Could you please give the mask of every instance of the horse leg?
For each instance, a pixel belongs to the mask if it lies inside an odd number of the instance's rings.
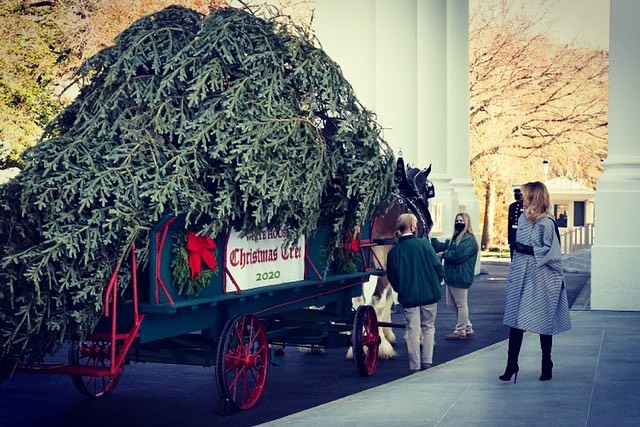
[[[393,303],[393,290],[386,276],[380,276],[378,278],[376,290],[372,298],[372,304],[376,312],[376,315],[379,321],[390,323],[391,321],[391,307]],[[387,341],[390,345],[396,343],[396,337],[391,327],[380,327],[380,331],[381,339]]]
[[[352,297],[352,307],[355,312],[360,306],[365,305],[369,303],[370,297],[368,299],[367,295],[372,295],[375,289],[376,283],[376,278],[372,276],[368,282],[364,282],[361,287],[361,294],[356,297]]]
[[[366,303],[365,296],[363,295],[360,296],[352,298],[352,306],[353,310],[357,310],[361,305],[365,305]]]
[[[383,311],[382,316],[382,321],[390,323],[392,322],[391,313],[394,300],[395,293],[391,287],[392,286],[388,286],[388,291],[386,297]],[[395,345],[397,340],[392,328],[390,327],[384,327],[383,332],[387,340],[393,345]]]
[[[368,300],[366,296],[370,293],[368,291],[371,287],[370,283],[375,279],[371,278],[369,282],[363,283],[362,288],[363,292],[361,295],[352,298],[352,307],[354,312],[361,306],[367,304]],[[353,351],[351,345],[348,349],[346,356],[346,359],[350,360],[353,359]],[[375,284],[372,286],[375,287]]]
[[[381,276],[376,278],[375,289],[371,298],[371,303],[376,313],[377,320],[387,322],[391,322],[391,304],[393,303],[392,294],[392,289],[386,277]],[[379,327],[380,341],[378,357],[382,359],[393,359],[398,356],[392,345],[396,343],[396,337],[391,327]],[[346,356],[347,360],[353,360],[353,348],[349,346]],[[356,303],[361,301],[359,296],[351,300],[354,302],[354,309]]]
[[[302,353],[309,355],[323,355],[327,352],[323,346],[313,345],[309,346],[311,347],[298,347],[299,351]]]
[[[352,297],[352,307],[355,312],[361,305],[365,305],[367,303],[366,294],[365,288],[363,283],[362,290],[362,294],[356,297]],[[346,360],[353,360],[353,347],[349,345],[346,355]],[[351,332],[345,332],[343,333],[351,335]]]
[[[381,359],[395,359],[397,355],[393,347],[385,335],[384,330],[385,328],[379,327],[379,334],[380,340],[378,357]],[[372,302],[377,315],[383,312],[386,299],[387,291],[380,297],[374,296]]]
[[[365,282],[363,285],[364,304],[371,304],[371,298],[374,293],[377,286],[377,282],[378,278],[377,276],[371,276],[369,280],[370,281]]]
[[[378,276],[375,289],[371,299],[371,304],[375,309],[377,318],[382,322],[391,322],[391,307],[393,303],[393,290],[386,276]],[[397,355],[392,345],[396,343],[396,338],[391,327],[381,327],[379,333],[381,341],[379,351],[379,357],[385,359],[394,359]],[[388,253],[393,246],[387,245],[373,247],[373,251],[379,268],[386,269],[386,261]]]

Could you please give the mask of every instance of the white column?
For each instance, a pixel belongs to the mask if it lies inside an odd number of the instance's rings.
[[[451,183],[453,194],[453,200],[458,202],[457,210],[466,212],[470,215],[476,240],[480,243],[480,226],[479,203],[470,176],[470,100],[469,89],[470,85],[469,74],[469,5],[468,0],[448,0],[447,5],[447,95],[448,102],[447,115],[448,170],[452,178]],[[476,273],[480,273],[480,257],[477,258]],[[447,219],[451,225],[455,221],[453,217]]]
[[[369,110],[376,111],[376,82],[375,16],[375,4],[369,0],[317,0],[314,14],[313,29],[324,51],[341,67],[343,74],[352,86],[359,101]]]
[[[595,197],[595,223],[594,244],[592,251],[591,309],[616,310],[640,310],[640,229],[635,218],[640,209],[640,145],[638,141],[638,124],[640,117],[640,81],[637,76],[640,65],[640,51],[637,47],[637,42],[640,38],[640,26],[636,23],[640,13],[640,3],[636,0],[611,0],[610,5],[609,93],[609,137],[608,157],[604,164],[605,170],[597,182]]]
[[[416,110],[417,106],[416,83],[416,0],[375,0],[376,85],[376,112],[379,124],[384,128],[384,137],[397,154],[400,148],[403,152],[405,163],[420,167],[417,163],[417,133]],[[346,1],[340,4],[350,3]]]
[[[470,176],[470,134],[469,125],[470,121],[469,110],[470,106],[469,89],[469,33],[468,29],[469,15],[468,0],[449,0],[447,4],[447,95],[448,102],[447,113],[448,171],[452,178],[451,184],[459,203],[459,209],[468,212],[472,217],[474,228],[478,231],[479,219],[479,205]]]
[[[451,233],[451,227],[444,228],[444,220],[448,219],[450,225],[451,219],[455,214],[451,196],[450,177],[447,167],[447,90],[446,86],[447,76],[447,46],[446,19],[447,11],[446,0],[424,0],[417,3],[417,93],[418,97],[417,116],[418,166],[425,167],[432,163],[432,171],[429,178],[435,185],[436,197],[430,201],[430,210],[435,222],[432,231],[433,236],[441,238]]]

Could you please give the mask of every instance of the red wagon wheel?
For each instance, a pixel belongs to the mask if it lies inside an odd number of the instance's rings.
[[[215,370],[218,389],[221,397],[240,409],[248,409],[254,406],[262,395],[266,381],[269,362],[269,351],[268,342],[265,330],[262,324],[256,316],[250,315],[237,314],[227,321],[219,340]]]
[[[111,342],[99,340],[81,342],[73,339],[70,344],[68,360],[70,364],[82,366],[104,368],[109,371],[111,365],[110,355],[111,349]],[[124,364],[117,369],[115,375],[99,376],[72,375],[71,378],[74,385],[82,394],[94,398],[104,397],[109,393],[114,390],[120,379],[124,369]]]
[[[380,340],[377,316],[373,307],[369,305],[364,305],[357,308],[355,316],[352,334],[353,352],[353,356],[356,363],[356,368],[360,376],[372,376],[377,367]]]

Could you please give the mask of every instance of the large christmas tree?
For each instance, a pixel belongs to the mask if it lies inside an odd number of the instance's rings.
[[[268,228],[286,227],[300,234],[311,234],[321,224],[331,227],[332,239],[329,249],[339,251],[344,237],[388,199],[393,183],[393,157],[372,114],[361,106],[337,65],[320,49],[291,28],[237,9],[218,9],[206,17],[185,8],[172,7],[137,21],[117,37],[115,44],[84,63],[77,76],[87,82],[76,101],[52,122],[40,143],[25,153],[26,169],[0,189],[0,380],[9,376],[18,362],[40,361],[73,333],[82,336],[93,329],[102,312],[102,293],[116,262],[128,263],[127,253],[135,241],[140,268],[148,262],[148,231],[167,213],[185,213],[188,225],[211,237],[231,226],[248,233]],[[127,268],[121,268],[119,283],[128,284]]]

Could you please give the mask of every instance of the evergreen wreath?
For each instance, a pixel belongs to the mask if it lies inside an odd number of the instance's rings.
[[[194,279],[191,268],[189,264],[189,254],[187,248],[187,234],[183,232],[174,234],[172,246],[172,259],[171,263],[172,271],[172,282],[174,287],[180,295],[189,296],[198,296],[200,292],[210,284],[212,278],[218,273],[218,269],[211,269],[205,266],[201,270]],[[214,249],[214,256],[217,256],[217,249]]]
[[[343,244],[342,250],[336,252],[334,256],[334,261],[333,263],[335,271],[346,272],[355,272],[357,269],[357,260],[360,255],[359,234],[352,236],[351,234],[347,234]]]

